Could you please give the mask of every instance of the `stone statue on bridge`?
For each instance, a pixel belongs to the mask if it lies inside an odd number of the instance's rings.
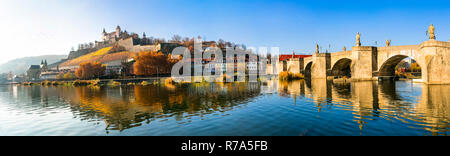
[[[343,48],[343,51],[347,51],[347,49],[345,45]]]
[[[356,46],[361,46],[360,37],[361,34],[358,32],[356,38]]]
[[[429,35],[429,39],[434,40],[436,39],[435,32],[434,33],[435,29],[433,25],[432,23],[429,27],[428,33]]]
[[[391,45],[391,40],[386,40],[386,47],[392,46]]]

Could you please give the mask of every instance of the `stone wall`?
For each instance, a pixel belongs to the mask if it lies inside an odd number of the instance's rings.
[[[136,45],[134,46],[128,51],[133,52],[139,52],[148,51],[146,52],[151,51],[159,51],[160,49],[160,45],[146,45],[142,46],[140,45]]]

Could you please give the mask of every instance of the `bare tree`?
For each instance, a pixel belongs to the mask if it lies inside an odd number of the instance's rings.
[[[172,37],[172,41],[176,43],[180,43],[182,38],[180,35],[175,35]]]
[[[226,44],[225,46],[225,41],[223,39],[219,39],[218,42],[218,47],[221,48],[225,48]]]

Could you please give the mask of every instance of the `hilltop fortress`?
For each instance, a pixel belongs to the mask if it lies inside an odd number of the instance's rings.
[[[121,27],[117,26],[115,31],[108,33],[104,28],[102,34],[102,41],[95,41],[94,43],[84,44],[80,44],[77,51],[73,50],[69,53],[68,60],[74,59],[79,57],[90,53],[106,47],[110,47],[116,44],[121,47],[123,47],[125,51],[131,52],[154,51],[158,51],[163,53],[167,55],[175,48],[180,45],[177,43],[154,43],[151,39],[147,38],[147,37],[144,31],[143,36],[141,39],[138,34],[132,33],[128,33],[126,30],[122,31]]]

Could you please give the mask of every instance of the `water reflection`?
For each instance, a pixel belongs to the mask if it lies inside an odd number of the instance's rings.
[[[299,97],[307,97],[312,99],[317,105],[319,113],[324,106],[331,106],[337,104],[338,109],[351,111],[353,115],[353,121],[358,123],[361,130],[370,122],[382,118],[399,120],[414,128],[423,128],[435,135],[448,135],[450,114],[450,97],[447,96],[450,91],[450,85],[429,85],[406,82],[400,82],[388,81],[376,82],[369,81],[346,83],[334,83],[324,80],[311,80],[311,81],[281,82],[278,90],[281,96],[289,96],[295,99]]]
[[[217,112],[225,112],[231,110],[238,105],[247,103],[260,94],[260,84],[252,83],[228,84],[215,83],[211,84],[200,84],[176,86],[126,86],[109,88],[107,87],[42,87],[36,86],[24,88],[32,99],[41,99],[41,103],[48,104],[49,94],[56,95],[67,102],[72,110],[81,120],[102,121],[105,123],[107,132],[110,130],[117,130],[121,131],[135,127],[142,126],[143,123],[147,124],[156,119],[173,117],[178,121],[191,116],[200,116]]]
[[[315,79],[306,81],[282,82],[274,80],[263,83],[205,83],[174,85],[103,87],[66,87],[14,86],[0,87],[0,114],[14,111],[21,114],[0,120],[0,125],[4,130],[13,132],[16,128],[31,133],[42,132],[46,135],[54,135],[58,128],[81,132],[76,134],[82,134],[83,129],[79,129],[68,126],[75,121],[66,119],[63,113],[55,118],[49,116],[63,112],[69,112],[71,117],[81,121],[101,126],[101,133],[119,132],[145,127],[149,132],[162,131],[151,126],[182,124],[183,126],[175,127],[173,131],[165,133],[170,135],[187,134],[182,132],[191,131],[193,135],[211,134],[220,135],[225,134],[238,135],[242,134],[261,135],[297,135],[301,133],[307,135],[448,135],[450,114],[450,85],[428,85],[405,82],[394,82],[390,81],[376,82],[369,81],[346,83],[333,83],[325,80]],[[226,114],[234,111],[233,115],[217,117],[225,120],[203,120],[209,116],[219,113]],[[141,135],[148,135],[147,131],[134,134]],[[38,124],[31,128],[25,128],[34,124]],[[60,131],[61,134],[67,134],[67,131]],[[172,118],[176,123],[169,122]],[[159,121],[156,125],[150,124]],[[38,120],[34,115],[39,115]],[[87,126],[91,128],[96,126]]]

